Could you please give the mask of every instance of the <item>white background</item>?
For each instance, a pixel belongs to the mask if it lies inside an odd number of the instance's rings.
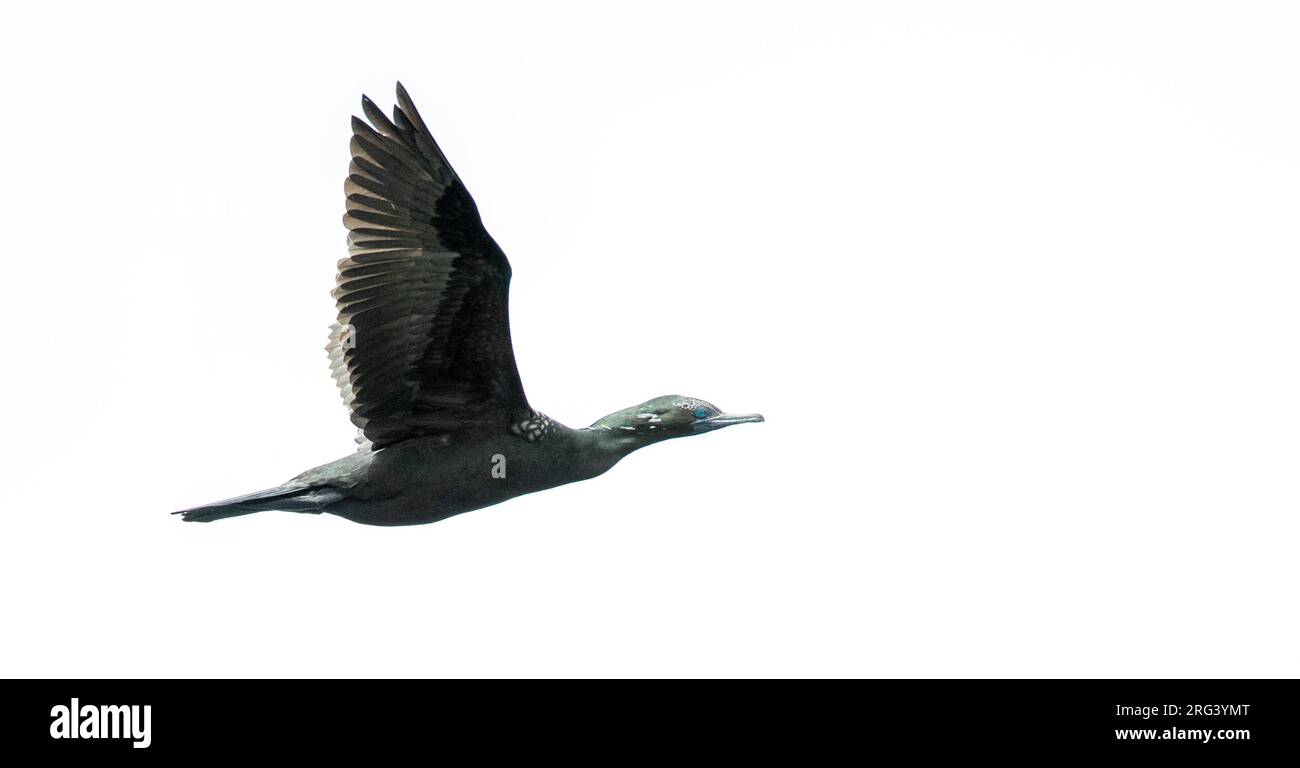
[[[1298,676],[1296,592],[1300,448],[1300,226],[1300,12],[1284,3],[1003,3],[540,5],[347,3],[218,5],[199,11],[160,6],[20,4],[7,9],[0,44],[3,133],[3,509],[0,513],[0,673],[10,676],[843,675],[888,676]],[[349,125],[363,91],[387,108],[396,78],[407,85],[513,263],[513,336],[531,402],[574,427],[653,396],[681,392],[769,421],[647,449],[601,477],[428,526],[367,528],[334,517],[268,513],[207,525],[184,524],[167,512],[273,485],[350,450],[353,435],[323,357],[335,261],[346,254],[341,220]]]

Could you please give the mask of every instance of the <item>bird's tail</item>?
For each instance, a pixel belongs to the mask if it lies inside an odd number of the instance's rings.
[[[320,513],[325,506],[343,498],[344,494],[339,489],[323,486],[282,486],[172,513],[181,514],[184,521],[206,522],[263,511],[277,510],[310,513]]]

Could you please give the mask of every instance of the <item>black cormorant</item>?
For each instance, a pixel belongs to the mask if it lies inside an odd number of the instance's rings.
[[[345,184],[349,256],[338,264],[336,299],[339,314],[327,347],[332,371],[359,433],[356,453],[303,473],[279,487],[179,512],[185,520],[204,522],[266,510],[335,514],[366,525],[426,524],[524,494],[600,475],[632,451],[666,439],[702,433],[734,424],[763,421],[760,415],[731,415],[700,399],[668,395],[610,414],[584,429],[568,428],[530,407],[521,384],[511,344],[507,305],[511,269],[506,257],[483,226],[475,204],[399,82],[392,120],[363,95],[362,107],[369,124],[353,116],[349,174]]]

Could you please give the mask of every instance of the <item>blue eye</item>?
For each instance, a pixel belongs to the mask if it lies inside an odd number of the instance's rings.
[[[702,408],[697,408],[694,413],[695,418],[699,419],[703,419],[708,416],[708,412]]]

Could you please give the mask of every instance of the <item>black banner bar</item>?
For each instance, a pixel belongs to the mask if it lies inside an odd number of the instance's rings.
[[[4,745],[43,755],[90,758],[111,753],[128,759],[159,754],[210,758],[276,753],[321,757],[390,755],[460,745],[492,752],[507,744],[558,753],[616,758],[607,745],[617,742],[631,756],[680,754],[681,745],[717,756],[772,749],[821,751],[833,745],[860,753],[901,748],[926,752],[968,751],[972,754],[1181,757],[1196,755],[1227,757],[1262,751],[1294,752],[1300,731],[1300,712],[1292,681],[973,681],[910,680],[817,682],[704,682],[712,689],[700,693],[701,682],[654,681],[611,688],[610,684],[520,686],[497,682],[412,680],[398,681],[165,680],[151,681],[7,681],[0,730]]]

